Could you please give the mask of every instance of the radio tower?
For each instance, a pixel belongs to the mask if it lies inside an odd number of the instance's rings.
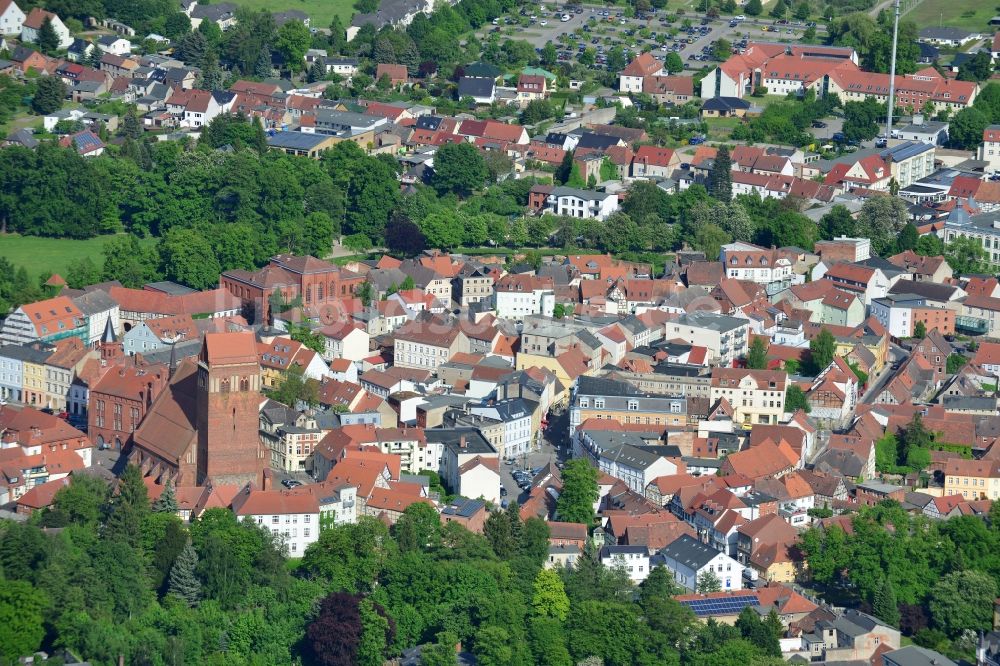
[[[891,130],[893,119],[894,95],[896,64],[896,55],[898,40],[898,26],[900,15],[900,0],[895,0],[894,5],[894,18],[889,87],[889,92],[887,106],[887,113],[886,128],[884,136],[887,143],[891,135]]]

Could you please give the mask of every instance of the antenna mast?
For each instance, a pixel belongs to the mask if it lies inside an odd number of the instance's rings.
[[[895,86],[896,62],[896,56],[898,40],[898,26],[900,15],[900,0],[895,0],[894,5],[894,19],[889,86],[889,92],[887,104],[887,115],[885,135],[884,136],[887,143],[891,135],[891,130],[893,118]]]

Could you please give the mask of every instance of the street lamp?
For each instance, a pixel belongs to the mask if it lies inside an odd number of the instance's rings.
[[[889,86],[889,93],[887,105],[887,116],[885,136],[886,146],[891,135],[891,131],[893,115],[896,62],[896,56],[898,40],[898,24],[900,16],[900,0],[895,0],[894,5],[894,21]]]

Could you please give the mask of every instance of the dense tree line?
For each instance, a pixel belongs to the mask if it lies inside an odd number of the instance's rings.
[[[974,644],[977,631],[991,629],[993,604],[1000,584],[1000,504],[995,503],[986,522],[981,517],[963,516],[943,521],[908,515],[896,502],[890,500],[873,507],[864,508],[852,519],[852,533],[849,537],[840,527],[812,528],[804,533],[801,544],[814,584],[830,598],[847,605],[860,604],[914,638],[918,644],[958,656],[968,656]]]
[[[436,511],[421,502],[407,509],[391,529],[373,518],[325,529],[300,561],[289,561],[279,541],[264,527],[237,521],[228,510],[210,509],[188,526],[174,515],[177,506],[171,486],[152,505],[137,468],[129,466],[113,494],[103,480],[79,474],[57,494],[54,504],[24,524],[0,522],[0,651],[0,659],[8,661],[41,648],[66,647],[96,664],[115,664],[120,656],[129,664],[307,664],[376,666],[408,646],[425,644],[422,664],[455,664],[453,648],[459,642],[483,664],[502,666],[541,663],[568,666],[594,656],[610,666],[669,664],[728,666],[773,666],[781,663],[776,647],[780,621],[748,614],[732,627],[697,623],[692,612],[671,599],[678,592],[666,570],[657,569],[636,589],[623,569],[604,569],[590,549],[572,570],[546,570],[548,526],[538,518],[521,519],[516,505],[489,515],[484,536],[471,533],[456,523],[441,524]]]

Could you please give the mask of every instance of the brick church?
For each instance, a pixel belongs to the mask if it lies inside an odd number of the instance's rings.
[[[260,484],[269,460],[258,436],[261,377],[254,334],[248,332],[206,333],[199,355],[182,361],[171,378],[168,386],[158,396],[135,433],[129,459],[160,484],[170,480],[176,485],[241,484],[252,481]]]

